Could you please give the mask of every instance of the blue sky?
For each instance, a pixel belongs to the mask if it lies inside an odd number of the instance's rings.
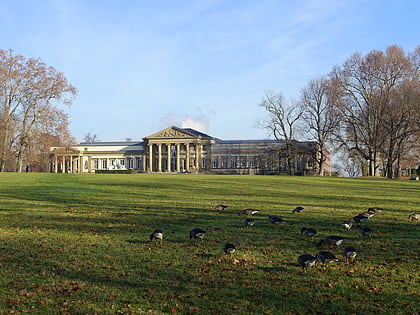
[[[222,139],[260,139],[269,138],[266,131],[256,128],[256,121],[265,116],[264,110],[258,106],[267,90],[280,92],[288,99],[298,99],[301,90],[309,80],[327,74],[334,65],[341,64],[355,52],[367,53],[372,50],[384,50],[391,45],[399,45],[407,52],[412,52],[420,43],[420,2],[416,0],[383,1],[375,0],[310,0],[306,1],[244,0],[161,0],[18,0],[14,1],[0,1],[0,15],[1,49],[13,49],[16,54],[38,58],[62,72],[80,92],[72,105],[67,111],[71,121],[70,130],[79,142],[87,133],[96,134],[101,141],[138,140],[171,125],[194,128]]]

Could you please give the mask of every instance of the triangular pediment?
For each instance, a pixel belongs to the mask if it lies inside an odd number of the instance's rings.
[[[181,139],[186,139],[184,138],[191,139],[198,138],[197,136],[192,133],[180,128],[173,126],[167,128],[149,136],[144,138],[145,139],[174,139],[172,138]]]

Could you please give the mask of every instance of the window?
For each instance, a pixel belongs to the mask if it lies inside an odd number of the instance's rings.
[[[228,168],[228,158],[226,157],[222,157],[221,166],[221,168]]]
[[[134,165],[133,160],[133,158],[129,158],[127,162],[128,162],[128,167],[129,169],[133,169],[133,163]]]
[[[105,159],[103,160],[102,161],[102,169],[107,169],[107,160]]]
[[[239,167],[243,168],[246,168],[248,163],[248,162],[247,158],[243,157],[245,158],[241,158],[241,166]]]
[[[219,168],[219,159],[217,158],[213,159],[212,160],[212,168],[216,168],[215,169]]]
[[[255,168],[256,166],[256,159],[254,158],[253,157],[250,161],[250,166],[251,168]]]
[[[231,160],[231,168],[238,168],[237,162],[237,158],[236,157],[232,157]]]
[[[95,170],[99,169],[99,160],[98,159],[94,159],[93,162],[93,167]]]

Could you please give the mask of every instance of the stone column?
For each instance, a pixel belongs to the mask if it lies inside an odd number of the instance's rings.
[[[73,157],[71,154],[69,157],[70,160],[69,165],[69,172],[72,173],[73,171]]]
[[[197,144],[195,145],[196,151],[196,169],[198,173],[200,171],[201,163],[201,158],[202,144]]]
[[[55,160],[54,169],[54,173],[58,173],[58,158],[56,154],[55,156]]]
[[[190,162],[189,164],[190,156],[190,150],[189,143],[187,143],[185,144],[186,148],[186,171],[189,172],[190,170]]]
[[[158,146],[158,172],[162,172],[162,155],[161,157],[162,149],[162,144],[159,143]]]
[[[176,171],[179,172],[180,172],[180,145],[178,142],[176,145]]]
[[[167,163],[167,172],[171,172],[172,171],[171,168],[171,144],[169,144],[171,143],[167,144],[167,160],[168,158]]]
[[[66,169],[65,171],[66,157],[67,156],[63,155],[62,158],[61,162],[62,168],[61,172],[64,173],[65,173]]]
[[[149,144],[148,146],[149,150],[149,170],[148,170],[151,174],[153,171],[153,144]]]
[[[88,173],[91,173],[92,171],[93,161],[91,156],[89,156],[88,159]]]

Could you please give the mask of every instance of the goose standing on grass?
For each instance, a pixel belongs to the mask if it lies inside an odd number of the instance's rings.
[[[305,273],[307,272],[306,269],[306,268],[315,266],[317,262],[317,258],[311,255],[306,253],[307,254],[303,254],[298,257],[298,264],[301,266]]]
[[[347,232],[348,231],[352,228],[353,222],[352,220],[347,220],[345,221],[341,224],[344,228]]]
[[[313,240],[313,238],[317,233],[318,232],[314,229],[312,228],[308,228],[304,227],[301,229],[301,233],[305,236],[309,238],[311,240]]]
[[[270,216],[269,215],[268,220],[271,224],[279,224],[284,223],[284,220],[281,218],[277,216]]]
[[[239,212],[241,213],[238,214],[245,214],[249,216],[252,216],[258,213],[260,211],[250,208],[246,208],[248,209],[245,209]]]
[[[361,214],[354,216],[352,219],[353,222],[358,224],[359,226],[367,220],[369,219],[369,217],[362,214]]]
[[[367,236],[369,236],[370,240],[372,238],[371,235],[373,232],[373,230],[367,227],[363,227],[359,229],[359,233],[362,237]]]
[[[368,208],[368,212],[374,213],[378,213],[384,210],[383,208],[377,207],[370,207],[372,208]]]
[[[355,257],[357,256],[357,252],[355,248],[353,247],[346,247],[343,252],[343,256],[345,257],[346,263],[354,263]]]
[[[227,210],[228,206],[220,204],[219,205],[213,206],[212,209],[217,210],[220,212],[223,212],[226,208]]]
[[[190,239],[196,239],[194,240],[200,239],[202,242],[205,235],[205,231],[200,228],[194,228],[194,229],[190,231]]]
[[[156,229],[151,233],[150,238],[150,242],[151,242],[156,239],[156,240],[160,241],[160,244],[162,244],[163,240],[163,231],[160,229]]]
[[[341,244],[341,243],[346,239],[340,236],[332,235],[333,236],[329,236],[319,242],[317,246],[320,246],[324,244],[330,248],[334,246],[338,246],[336,247],[339,248]]]
[[[295,208],[292,212],[292,214],[295,213],[300,213],[304,211],[304,207],[299,206]]]
[[[236,246],[234,244],[230,243],[226,243],[223,250],[224,250],[224,252],[228,255],[232,255],[236,250]]]
[[[326,251],[321,251],[315,255],[318,262],[322,264],[325,268],[328,267],[329,264],[333,262],[338,262],[338,261],[337,257],[330,252]]]
[[[255,224],[255,220],[250,218],[246,218],[248,219],[245,219],[245,227],[247,228],[253,226]]]
[[[414,214],[410,214],[408,217],[408,220],[411,221],[420,221],[420,213],[412,213]]]
[[[364,216],[368,218],[369,219],[376,215],[376,212],[373,212],[368,211],[364,212],[358,215],[363,216]]]

